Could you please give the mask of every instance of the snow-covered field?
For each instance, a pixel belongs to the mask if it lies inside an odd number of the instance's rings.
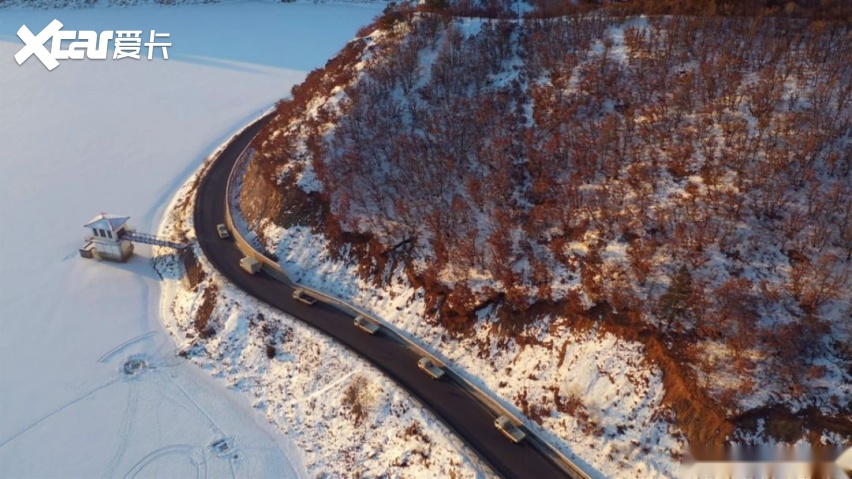
[[[277,433],[243,396],[226,390],[224,383],[176,357],[172,339],[161,329],[159,316],[160,280],[149,262],[150,249],[142,245],[128,264],[99,263],[77,257],[83,234],[82,224],[101,211],[131,215],[131,223],[141,231],[154,232],[169,199],[208,153],[304,77],[308,70],[321,65],[379,11],[379,6],[248,3],[201,6],[117,8],[74,11],[0,10],[0,218],[5,226],[0,249],[0,477],[189,476],[262,476],[272,470],[279,478],[305,475],[303,453]],[[12,57],[22,45],[14,34],[23,23],[36,33],[56,17],[70,30],[154,29],[171,33],[170,61],[66,61],[49,73],[34,57],[19,67]],[[126,374],[123,367],[129,359],[141,359],[142,368]],[[232,449],[226,455],[210,446],[223,437]]]

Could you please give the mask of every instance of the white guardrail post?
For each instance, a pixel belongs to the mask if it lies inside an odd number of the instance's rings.
[[[447,366],[446,362],[421,346],[407,335],[382,319],[355,306],[310,287],[299,284],[291,280],[279,263],[258,251],[246,240],[235,226],[231,213],[232,201],[232,186],[243,165],[250,160],[250,143],[241,153],[230,172],[226,188],[225,220],[239,250],[245,255],[253,258],[261,264],[262,270],[275,279],[293,288],[302,288],[321,301],[344,311],[353,316],[362,315],[371,319],[382,326],[391,338],[404,344],[419,355],[428,358],[441,367],[452,377],[470,392],[474,394],[484,403],[499,414],[508,416],[517,424],[523,425],[531,439],[531,443],[542,452],[555,459],[571,477],[583,479],[592,479],[585,472],[557,448],[530,429],[525,421],[481,388]]]

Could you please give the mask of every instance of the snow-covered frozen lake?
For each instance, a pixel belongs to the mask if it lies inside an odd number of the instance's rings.
[[[191,476],[304,476],[301,452],[274,432],[246,399],[226,389],[223,383],[179,359],[159,320],[160,282],[149,261],[150,249],[142,245],[128,264],[100,263],[78,257],[86,221],[101,211],[128,215],[140,231],[155,232],[164,208],[175,191],[219,144],[282,96],[310,70],[323,64],[379,12],[381,5],[244,2],[214,5],[40,11],[0,10],[0,218],[5,232],[0,236],[0,477]],[[14,33],[25,23],[36,34],[54,18],[72,30],[154,30],[171,34],[170,60],[64,61],[50,73],[33,57],[19,67],[12,58],[22,44]],[[129,359],[141,359],[145,366],[128,374],[123,367]],[[210,445],[224,437],[232,450],[222,455]]]

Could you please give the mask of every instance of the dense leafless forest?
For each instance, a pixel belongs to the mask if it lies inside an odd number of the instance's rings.
[[[671,15],[778,16],[828,20],[838,20],[848,22],[852,19],[852,6],[846,0],[577,0],[573,1],[557,0],[457,0],[424,0],[421,9],[429,12],[462,16],[472,16],[492,18],[516,18],[520,15],[530,18],[549,18],[598,10],[604,6],[609,13],[620,15]]]
[[[425,287],[428,299],[427,316],[461,335],[485,314],[496,316],[510,333],[523,337],[525,325],[550,316],[607,317],[616,326],[662,343],[666,356],[685,366],[681,374],[703,387],[729,418],[775,403],[813,411],[838,431],[851,435],[850,410],[852,283],[852,34],[842,15],[842,2],[826,2],[818,15],[804,3],[759,4],[762,15],[739,16],[736,2],[637,2],[611,10],[562,11],[555,2],[541,0],[522,23],[508,18],[460,19],[434,12],[477,13],[490,17],[511,17],[513,3],[478,4],[427,2],[429,13],[390,9],[375,25],[384,28],[354,42],[294,91],[294,99],[279,104],[279,115],[256,144],[257,155],[247,174],[259,179],[241,193],[247,217],[265,215],[287,223],[294,195],[275,191],[300,185],[320,221],[312,224],[361,262],[363,274],[380,284],[391,269],[404,268],[412,284]],[[814,19],[834,12],[833,20]]]

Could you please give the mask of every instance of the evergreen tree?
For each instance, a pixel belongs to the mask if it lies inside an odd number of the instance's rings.
[[[669,286],[666,291],[659,299],[658,308],[662,317],[667,320],[670,327],[676,322],[680,322],[688,318],[690,307],[690,299],[693,293],[693,284],[691,274],[686,265],[682,265],[672,279]]]

